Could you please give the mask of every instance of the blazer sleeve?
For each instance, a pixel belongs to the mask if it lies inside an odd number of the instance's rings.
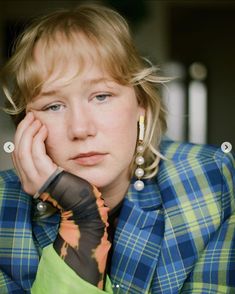
[[[221,188],[221,224],[207,245],[186,282],[184,284],[181,293],[202,293],[206,294],[217,293],[235,293],[235,205],[234,201],[235,195],[235,162],[233,154],[225,155],[224,153],[222,159],[218,160],[218,164],[222,175]]]
[[[33,284],[31,291],[32,294],[40,294],[55,293],[59,294],[70,293],[81,293],[94,294],[109,293],[113,293],[110,278],[109,280],[108,275],[106,279],[105,291],[101,290],[95,286],[82,279],[61,259],[55,251],[52,244],[51,244],[43,249],[42,254],[39,265],[36,278]]]

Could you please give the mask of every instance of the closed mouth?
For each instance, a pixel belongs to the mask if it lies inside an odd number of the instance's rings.
[[[80,165],[85,166],[90,166],[95,165],[99,163],[104,160],[105,156],[106,158],[107,153],[87,152],[89,153],[81,153],[73,158],[71,159]]]

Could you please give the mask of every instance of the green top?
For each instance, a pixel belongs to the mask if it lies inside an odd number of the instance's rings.
[[[35,294],[43,294],[54,293],[58,294],[73,293],[100,294],[98,293],[113,293],[111,282],[108,276],[106,278],[105,291],[100,290],[100,289],[93,285],[80,278],[59,256],[55,251],[52,244],[51,244],[46,247],[43,250],[38,269],[36,278],[30,293]]]

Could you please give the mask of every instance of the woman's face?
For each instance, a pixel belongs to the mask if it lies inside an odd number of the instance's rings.
[[[94,63],[88,62],[86,63],[83,71],[73,79],[77,72],[77,61],[71,57],[70,64],[66,67],[61,76],[62,63],[58,63],[58,68],[52,74],[43,85],[41,93],[28,104],[27,109],[33,111],[35,115],[48,128],[48,136],[46,140],[46,149],[48,154],[56,164],[71,173],[81,177],[87,180],[101,189],[110,188],[120,185],[125,185],[128,181],[129,166],[133,158],[137,137],[137,125],[140,115],[144,115],[144,110],[138,105],[135,93],[133,87],[124,86],[112,81],[110,76]],[[36,50],[35,55],[39,63],[40,61],[40,50]]]

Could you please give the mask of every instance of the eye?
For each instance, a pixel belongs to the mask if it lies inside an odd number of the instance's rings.
[[[95,96],[95,99],[99,102],[105,102],[103,101],[107,100],[107,98],[112,96],[113,95],[109,94],[103,93],[105,94],[100,94]]]
[[[54,104],[52,105],[47,106],[42,110],[46,111],[50,111],[57,112],[62,110],[64,106],[61,104]]]

